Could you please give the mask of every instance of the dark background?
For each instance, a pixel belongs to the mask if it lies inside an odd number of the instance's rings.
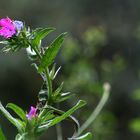
[[[103,83],[107,81],[111,83],[112,88],[109,100],[104,109],[89,129],[93,134],[95,140],[140,140],[140,89],[139,91],[140,85],[140,33],[140,1],[136,0],[70,0],[12,0],[0,0],[0,19],[7,16],[16,20],[20,20],[25,21],[26,25],[31,27],[33,29],[39,27],[55,27],[57,30],[53,34],[49,36],[48,40],[44,40],[44,44],[60,33],[67,31],[69,34],[66,39],[61,51],[56,60],[57,66],[62,65],[62,68],[60,74],[54,84],[54,87],[58,85],[61,81],[65,81],[65,90],[68,90],[76,94],[75,98],[61,105],[64,110],[70,107],[79,99],[83,99],[87,101],[87,105],[84,109],[79,111],[75,114],[81,123],[84,122],[92,111],[96,106],[101,96]],[[0,54],[0,99],[5,106],[9,102],[13,102],[22,107],[28,112],[30,105],[35,105],[37,101],[37,95],[42,83],[41,79],[32,66],[26,55],[26,50],[21,51],[13,54]],[[8,139],[14,139],[16,132],[15,128],[0,114],[0,123]],[[41,139],[56,140],[56,135],[55,128],[51,128]],[[69,137],[72,133],[72,127],[68,122],[63,122],[64,137]]]

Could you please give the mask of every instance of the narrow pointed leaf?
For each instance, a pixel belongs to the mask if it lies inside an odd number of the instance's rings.
[[[63,114],[62,115],[55,118],[48,123],[44,125],[40,126],[38,131],[40,132],[45,130],[54,125],[64,120],[70,116],[72,115],[70,114],[72,114],[78,109],[82,107],[86,104],[86,102],[82,100],[80,100],[76,105]]]
[[[60,70],[61,69],[61,65],[56,71],[52,79],[56,79],[55,78]]]
[[[11,116],[11,114],[3,107],[1,103],[0,104],[0,110],[9,121],[15,126],[16,126],[19,131],[23,130],[22,129],[22,125],[18,120]]]
[[[53,64],[53,66],[49,74],[49,75],[52,80],[55,73],[56,65],[57,64]]]
[[[54,96],[58,96],[56,95],[61,94],[60,91],[61,93],[64,83],[63,81],[60,86],[54,91]]]
[[[42,28],[37,29],[39,30],[34,31],[34,35],[35,33],[34,38],[32,41],[33,46],[37,46],[38,47],[42,39],[48,35],[50,33],[56,29],[49,27],[51,28],[44,28],[46,29]]]
[[[25,112],[22,110],[23,109],[18,106],[12,103],[8,103],[7,106],[9,108],[13,110],[22,120],[26,120],[27,119],[26,116]]]
[[[56,100],[56,102],[60,103],[58,102],[62,102],[69,99],[70,98],[74,96],[74,94],[72,94],[69,92],[67,93],[62,93],[60,99]]]
[[[64,38],[66,34],[67,33],[63,33],[57,37],[51,44],[49,48],[48,46],[48,48],[45,52],[45,54],[44,54],[42,59],[41,62],[40,66],[39,67],[38,71],[41,72],[47,67],[52,64],[52,63],[56,56],[59,51],[60,48],[64,40]]]
[[[54,125],[65,119],[75,112],[77,110],[82,107],[86,104],[86,102],[82,100],[80,100],[75,106],[70,109],[65,113],[61,116],[55,118],[49,125],[49,127]]]

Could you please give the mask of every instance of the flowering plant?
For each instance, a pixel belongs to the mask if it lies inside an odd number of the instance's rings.
[[[19,117],[18,119],[13,117],[5,108],[0,102],[0,110],[9,121],[17,128],[18,132],[14,140],[33,140],[37,139],[40,135],[46,131],[51,127],[59,124],[62,120],[67,120],[74,123],[75,131],[73,135],[69,140],[91,140],[93,135],[89,132],[81,136],[80,136],[83,131],[90,125],[99,113],[104,105],[108,98],[109,88],[108,84],[105,85],[104,92],[103,96],[97,107],[86,122],[80,127],[79,123],[76,118],[71,115],[78,109],[84,106],[87,103],[81,99],[77,104],[67,111],[63,111],[55,107],[55,106],[61,102],[63,102],[68,99],[72,96],[69,92],[63,93],[63,82],[55,91],[53,88],[53,81],[56,77],[60,69],[60,66],[57,70],[55,64],[53,64],[55,58],[64,40],[66,33],[60,34],[53,42],[47,46],[49,47],[43,47],[41,43],[42,39],[43,39],[50,33],[56,29],[52,28],[38,28],[32,31],[28,26],[28,29],[22,21],[13,20],[7,17],[0,20],[0,34],[5,40],[0,42],[0,43],[5,45],[2,50],[4,52],[10,52],[8,51],[16,52],[23,48],[25,48],[27,52],[29,59],[33,62],[32,64],[36,69],[42,78],[43,82],[42,88],[38,94],[38,102],[34,108],[32,105],[30,111],[27,113],[20,107],[12,103],[8,103],[6,107],[13,110]],[[0,140],[7,140],[3,133],[0,128]],[[62,139],[62,135],[61,138],[59,136],[58,140]]]

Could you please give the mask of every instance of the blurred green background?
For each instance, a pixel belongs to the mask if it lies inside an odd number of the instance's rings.
[[[109,100],[104,109],[96,120],[89,129],[94,134],[94,140],[140,140],[140,73],[140,1],[136,0],[70,0],[11,0],[0,0],[0,18],[8,16],[14,19],[25,21],[26,24],[32,28],[43,27],[48,27],[52,26],[57,28],[56,32],[49,36],[48,40],[44,40],[44,43],[48,42],[59,33],[67,31],[69,33],[61,50],[56,60],[57,66],[62,65],[62,68],[60,74],[54,84],[54,87],[62,81],[65,81],[65,91],[70,91],[76,95],[76,96],[66,103],[61,105],[64,110],[70,107],[79,99],[83,99],[87,101],[87,105],[83,110],[79,110],[75,115],[79,119],[81,123],[85,121],[97,104],[102,94],[103,89],[102,88],[103,83],[107,81],[111,83],[112,88]],[[37,95],[43,82],[32,66],[26,55],[26,51],[23,50],[14,54],[0,54],[0,99],[5,106],[9,102],[14,102],[28,111],[30,106],[36,104],[37,100]],[[13,140],[16,133],[15,128],[0,114],[0,123],[4,131],[7,136],[8,140]],[[41,140],[56,140],[56,132],[54,127],[42,136]],[[71,136],[73,130],[71,124],[64,122],[63,124],[62,122],[64,138]]]

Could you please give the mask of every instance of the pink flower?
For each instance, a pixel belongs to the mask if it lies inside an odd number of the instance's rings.
[[[37,108],[34,108],[32,105],[31,108],[29,112],[26,116],[28,119],[29,120],[33,119],[32,118],[37,116],[36,111],[37,113]]]
[[[16,30],[13,24],[13,22],[10,18],[6,17],[8,18],[4,18],[0,20],[0,36],[2,36],[7,39],[8,38],[12,37],[16,32]]]

